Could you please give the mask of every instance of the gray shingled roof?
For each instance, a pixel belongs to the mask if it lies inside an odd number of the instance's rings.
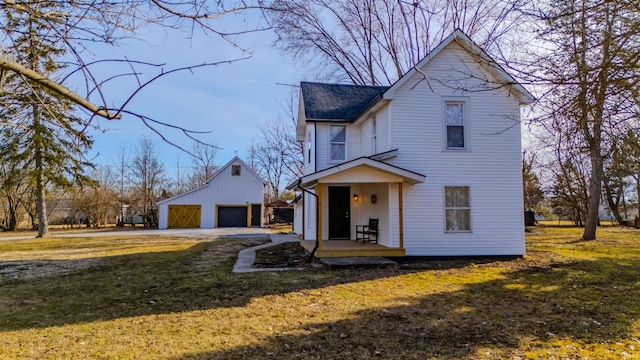
[[[380,99],[382,95],[389,87],[375,86],[367,86],[336,84],[327,84],[319,83],[301,82],[302,95],[304,100],[305,114],[306,118],[310,120],[352,120],[364,110],[376,101]]]

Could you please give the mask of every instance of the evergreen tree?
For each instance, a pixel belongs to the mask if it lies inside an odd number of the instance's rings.
[[[537,175],[533,170],[533,157],[528,160],[524,156],[522,167],[524,203],[524,210],[534,210],[544,199],[544,194],[541,188],[539,179]]]
[[[75,184],[85,184],[92,182],[82,171],[91,164],[83,159],[83,153],[92,145],[92,141],[84,131],[89,123],[74,114],[74,104],[64,97],[45,88],[39,83],[15,73],[8,73],[3,85],[11,90],[2,93],[1,98],[5,114],[11,124],[3,134],[3,142],[9,145],[4,149],[13,149],[13,153],[4,150],[0,153],[5,161],[23,163],[34,188],[38,220],[38,236],[48,236],[48,224],[46,202],[47,187],[67,188]],[[15,61],[27,68],[48,77],[52,78],[63,69],[61,58],[65,53],[64,48],[46,35],[51,29],[42,17],[32,16],[31,12],[5,9],[6,33],[13,45]],[[31,5],[37,7],[35,12],[40,13],[55,9],[55,3],[46,1]]]

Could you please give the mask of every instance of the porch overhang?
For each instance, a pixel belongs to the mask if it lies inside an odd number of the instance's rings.
[[[421,174],[376,160],[366,157],[361,157],[305,176],[300,179],[300,186],[305,187],[312,187],[319,183],[379,183],[402,182],[408,183],[413,185],[424,182],[426,177]]]

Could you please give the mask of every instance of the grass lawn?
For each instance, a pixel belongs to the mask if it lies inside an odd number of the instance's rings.
[[[600,229],[598,242],[579,242],[581,229],[538,227],[528,235],[528,254],[524,259],[476,263],[468,261],[431,262],[409,270],[317,270],[265,273],[234,274],[230,272],[239,249],[260,243],[252,240],[204,240],[155,237],[123,237],[0,241],[0,359],[423,359],[434,358],[477,359],[640,359],[640,231],[611,228]]]

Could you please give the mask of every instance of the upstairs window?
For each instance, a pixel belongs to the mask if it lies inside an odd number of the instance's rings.
[[[453,102],[447,101],[445,104],[445,113],[446,135],[446,149],[466,149],[465,138],[465,102]]]
[[[241,174],[241,166],[239,165],[232,165],[231,171],[231,175],[234,176],[240,176]]]
[[[332,125],[330,128],[330,161],[344,161],[346,158],[346,126],[336,126]]]
[[[470,202],[470,191],[468,186],[447,186],[445,189],[445,212],[446,232],[471,232]]]

